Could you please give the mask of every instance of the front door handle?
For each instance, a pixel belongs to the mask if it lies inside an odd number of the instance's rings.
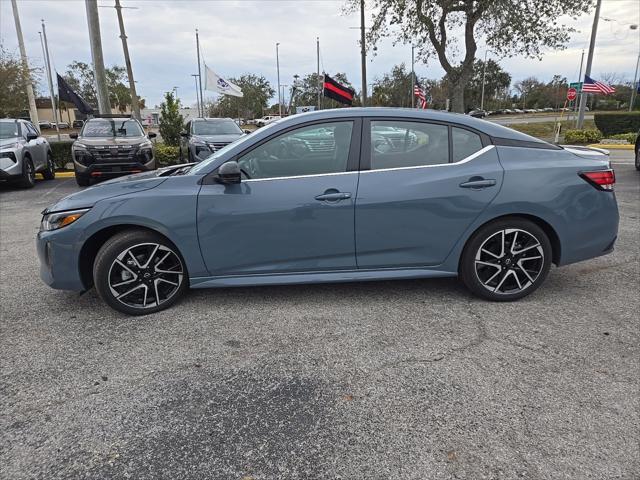
[[[472,177],[469,181],[461,183],[459,186],[462,188],[480,189],[495,186],[497,181],[494,179],[486,179],[479,177]]]
[[[338,201],[347,199],[351,198],[351,193],[345,192],[338,192],[334,191],[332,192],[323,194],[315,196],[315,199],[319,201]]]

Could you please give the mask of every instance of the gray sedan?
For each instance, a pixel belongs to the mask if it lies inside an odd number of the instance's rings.
[[[30,188],[34,186],[36,172],[42,173],[45,180],[55,179],[55,169],[50,146],[46,139],[40,135],[32,123],[26,120],[14,119],[0,119],[0,181],[14,181],[24,188]]]

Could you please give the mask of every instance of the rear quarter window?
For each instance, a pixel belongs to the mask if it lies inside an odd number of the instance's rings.
[[[483,148],[481,137],[478,134],[462,128],[454,127],[452,129],[452,147],[453,145],[452,154],[452,161],[457,162],[462,160]]]

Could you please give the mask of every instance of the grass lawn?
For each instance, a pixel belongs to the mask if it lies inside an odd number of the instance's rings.
[[[552,122],[526,123],[522,123],[507,125],[510,128],[547,141],[554,141],[555,122],[551,121]],[[566,120],[561,122],[562,128],[559,140],[562,144],[564,140],[563,132],[575,128],[575,121],[568,121]],[[585,119],[584,124],[584,129],[596,129],[595,122],[591,119]]]

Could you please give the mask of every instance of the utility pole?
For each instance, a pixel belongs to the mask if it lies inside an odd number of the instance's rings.
[[[198,91],[198,81],[199,75],[197,74],[193,74],[190,76],[194,77],[195,85],[196,96],[197,104],[198,114],[199,118],[204,116],[201,112],[200,103],[200,99]]]
[[[362,107],[366,106],[367,100],[367,94],[366,71],[366,56],[365,33],[365,0],[360,0],[360,20],[361,24],[360,27],[361,33],[360,37],[361,55],[362,96]]]
[[[414,68],[415,56],[415,47],[412,43],[411,48],[411,73],[412,77],[411,92],[411,107],[415,109],[415,72]]]
[[[582,94],[582,90],[581,87],[579,93],[578,91],[579,98],[575,100],[573,109],[574,115],[575,117],[576,125],[577,127],[577,114],[578,106],[580,101],[580,97],[584,94]],[[583,48],[581,55],[581,59],[579,73],[578,82],[583,82],[582,72],[583,68],[584,58],[584,50]]]
[[[39,122],[31,78],[22,32],[18,9],[16,0],[12,0],[12,7],[20,53],[24,77],[25,88],[26,90],[29,104],[30,118],[35,127],[39,129]]]
[[[204,104],[202,84],[201,67],[200,55],[199,38],[198,29],[196,29],[196,41],[197,49],[198,71],[198,77],[200,97],[200,109],[202,117],[204,117]]]
[[[56,106],[55,96],[53,86],[52,76],[48,46],[45,27],[44,20],[41,20],[42,30],[41,37],[41,41],[43,49],[43,54],[47,71],[49,88],[50,92],[50,96],[51,104],[53,112],[54,120],[56,124],[56,129],[58,141],[62,140],[61,139],[58,122],[59,122],[58,113]]]
[[[137,95],[129,53],[123,18],[121,10],[120,0],[115,0],[115,7],[117,14],[120,31],[120,37],[122,41],[123,48],[126,68],[127,70],[132,106],[132,110],[135,118],[141,121],[138,97]]]
[[[321,106],[322,84],[320,77],[320,55],[319,36],[316,40],[317,66],[317,84],[318,82],[317,89],[317,109],[320,110]]]
[[[484,104],[485,87],[486,69],[487,56],[488,50],[485,50],[485,52],[483,66],[482,86],[481,93],[481,101],[480,110],[483,110]]]
[[[594,51],[599,17],[602,0],[597,0],[594,19],[592,29],[590,43],[588,52],[587,61],[585,72],[585,76],[591,76],[591,71]],[[582,94],[580,100],[578,115],[577,128],[582,129],[583,127],[587,95]],[[580,81],[584,81],[582,77]]]
[[[278,103],[279,115],[282,116],[282,103],[281,90],[280,79],[279,58],[279,43],[276,43],[276,52],[277,72],[277,76],[278,98]]]
[[[98,110],[100,114],[111,114],[111,109],[106,79],[101,39],[97,0],[85,0],[91,50],[98,105]]]
[[[631,96],[628,111],[631,112],[634,104],[635,100],[636,93],[639,87],[640,80],[638,80],[638,72],[640,64],[640,53],[639,53],[636,65],[635,73],[634,74],[631,92]]]

